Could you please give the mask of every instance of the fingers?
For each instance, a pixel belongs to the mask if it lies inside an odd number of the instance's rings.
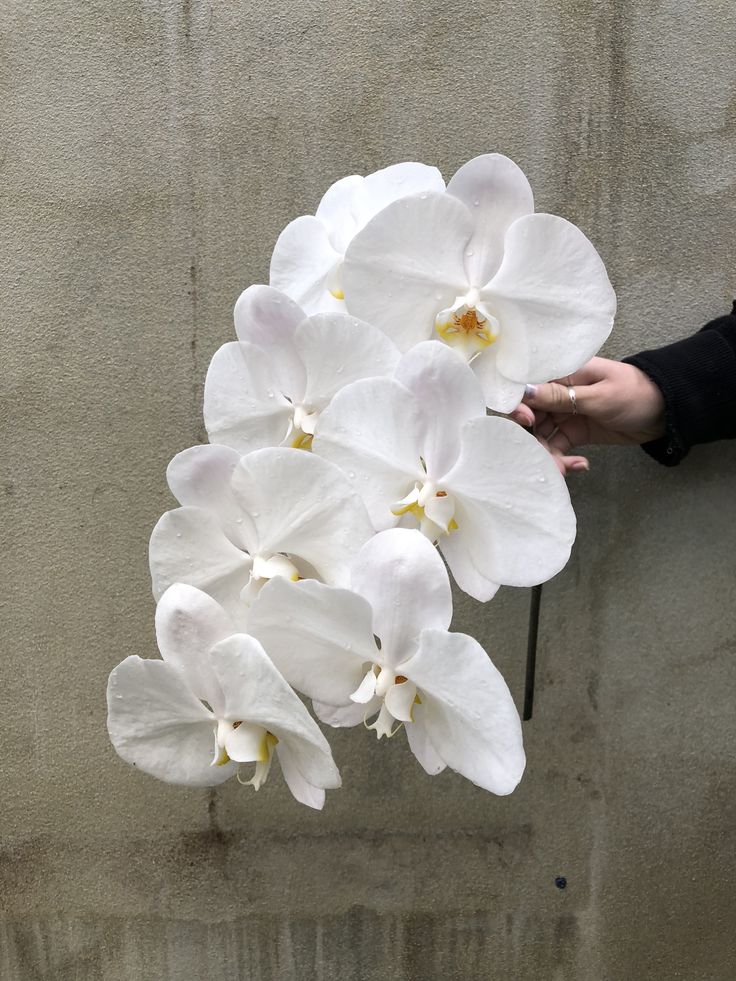
[[[575,472],[584,472],[589,470],[589,462],[586,457],[568,453],[574,444],[572,440],[564,430],[568,427],[575,429],[580,428],[576,424],[579,420],[572,420],[566,415],[556,417],[541,409],[536,411],[522,402],[508,417],[526,428],[532,428],[537,440],[548,450],[563,477]]]
[[[534,385],[528,385],[525,390],[524,403],[534,409],[559,414],[588,413],[595,400],[594,385],[575,385],[569,386],[556,382],[551,382],[546,384]],[[575,402],[571,396],[571,388],[574,392]]]
[[[535,413],[531,408],[523,403],[520,403],[518,407],[514,411],[509,414],[510,418],[525,428],[531,428],[535,423]]]
[[[587,458],[580,456],[559,456],[552,454],[555,460],[562,471],[563,475],[567,475],[572,472],[587,472],[590,468],[589,462]]]
[[[553,379],[553,381],[566,386],[591,385],[604,380],[610,376],[612,365],[617,364],[607,359],[596,357],[593,358],[571,375],[564,378]]]
[[[556,438],[559,433],[555,433],[549,440],[537,435],[538,442],[547,449],[561,473],[565,476],[573,472],[589,471],[589,462],[586,457],[579,455],[570,455],[568,451],[570,447],[570,441],[565,438],[560,440]]]

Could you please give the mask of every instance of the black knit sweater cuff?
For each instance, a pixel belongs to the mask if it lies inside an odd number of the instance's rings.
[[[643,444],[642,448],[657,461],[667,466],[675,466],[684,458],[693,445],[736,436],[736,302],[732,314],[713,320],[695,335],[656,350],[646,351],[624,359],[646,373],[661,390],[664,398],[666,432],[662,438]]]

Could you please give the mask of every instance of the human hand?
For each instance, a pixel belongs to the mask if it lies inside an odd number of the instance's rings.
[[[588,460],[583,456],[569,454],[573,448],[589,444],[641,444],[661,437],[665,433],[664,400],[659,387],[640,369],[632,365],[595,357],[571,376],[545,384],[528,386],[522,403],[510,417],[527,428],[532,428],[535,436],[546,446],[563,474],[573,471],[590,469]],[[575,404],[570,396],[569,388],[574,388]]]

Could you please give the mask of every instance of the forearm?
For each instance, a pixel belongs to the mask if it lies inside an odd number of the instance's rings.
[[[646,373],[661,390],[665,401],[666,434],[660,439],[643,444],[643,448],[654,458],[665,465],[674,466],[682,460],[693,445],[729,438],[736,438],[736,302],[732,313],[709,322],[703,329],[693,336],[658,349],[644,352],[624,359]]]

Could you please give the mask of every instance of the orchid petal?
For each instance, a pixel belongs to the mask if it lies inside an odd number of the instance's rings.
[[[239,340],[257,346],[269,357],[272,371],[275,376],[279,391],[293,400],[299,400],[304,390],[305,382],[305,373],[294,344],[294,333],[298,324],[306,317],[306,312],[283,292],[266,285],[253,285],[242,293],[235,305],[234,314],[235,330]]]
[[[370,602],[373,612],[373,632],[381,639],[381,663],[389,667],[394,666],[414,652],[422,629],[427,627],[448,628],[452,617],[452,599],[448,576],[438,552],[419,531],[392,528],[377,535],[364,545],[353,562],[351,573],[351,588]]]
[[[313,408],[323,408],[338,391],[352,382],[365,378],[389,375],[393,372],[400,356],[399,351],[383,332],[346,314],[317,314],[303,323],[297,330],[295,342],[307,372],[307,383],[303,403]]]
[[[236,634],[222,641],[211,650],[209,656],[212,666],[225,694],[225,715],[228,719],[246,721],[262,727],[288,746],[295,766],[305,780],[316,787],[331,788],[340,786],[340,777],[332,758],[330,748],[321,732],[298,697],[291,689],[270,660],[257,640],[245,634]]]
[[[396,369],[395,378],[412,392],[417,402],[424,426],[423,455],[430,481],[438,479],[448,471],[457,457],[459,451],[458,432],[466,420],[485,415],[485,400],[479,384],[472,371],[452,349],[438,341],[428,341],[415,346],[403,356]]]
[[[371,665],[358,686],[350,695],[350,699],[354,702],[364,705],[372,701],[376,696],[376,685],[377,677],[373,665]]]
[[[325,791],[320,787],[315,786],[306,780],[300,771],[298,765],[298,759],[292,751],[288,743],[279,743],[276,750],[284,779],[290,791],[297,801],[320,811],[324,807],[325,797]]]
[[[242,629],[247,611],[240,599],[240,593],[249,580],[252,559],[232,544],[222,531],[214,515],[200,508],[183,507],[164,513],[151,534],[149,557],[154,596],[159,599],[172,584],[179,582],[189,584],[205,591],[223,606],[235,624]]]
[[[311,216],[301,216],[292,221],[279,235],[272,255],[270,267],[270,285],[283,292],[300,304],[306,314],[344,310],[344,303],[330,294],[327,283],[332,269],[341,259],[341,254],[331,245],[326,227],[318,218]]]
[[[295,584],[282,579],[274,579],[263,587],[249,615],[248,632],[260,641],[273,662],[289,684],[310,697],[331,705],[346,705],[365,672],[364,663],[376,661],[378,655],[372,631],[372,612],[366,600],[350,591],[328,586],[309,579]]]
[[[243,513],[231,489],[231,480],[241,455],[233,448],[217,445],[197,445],[178,453],[170,462],[167,469],[167,480],[172,493],[182,505],[206,509],[217,518],[223,531],[231,542],[241,548],[245,547],[254,534],[247,517]]]
[[[157,642],[163,660],[180,671],[190,689],[196,696],[209,704],[216,715],[220,714],[224,701],[224,697],[212,674],[207,658],[207,653],[215,644],[236,632],[236,626],[223,608],[208,594],[189,585],[177,583],[166,589],[157,606],[155,616]]]
[[[545,581],[561,570],[567,561],[575,535],[575,518],[564,479],[547,451],[528,433],[510,420],[497,417],[486,417],[465,423],[461,436],[461,452],[456,464],[445,479],[445,484],[456,500],[456,520],[458,527],[451,536],[468,551],[470,559],[482,576],[491,581],[513,586],[531,586]]]
[[[440,172],[437,168],[414,162],[403,162],[386,167],[369,175],[363,181],[364,210],[362,217],[364,224],[391,203],[405,197],[425,192],[432,192],[442,194],[445,190],[445,183]]]
[[[541,382],[571,374],[596,353],[610,333],[616,308],[616,298],[601,258],[591,243],[578,228],[559,216],[536,214],[520,218],[509,227],[504,244],[504,257],[498,272],[480,294],[502,327],[498,343],[498,370],[515,382]]]
[[[215,353],[207,373],[204,392],[204,421],[211,443],[222,444],[244,454],[263,447],[280,445],[289,434],[294,407],[281,393],[272,374],[270,361],[263,351],[251,344],[233,342],[224,345]]]
[[[314,216],[321,221],[327,230],[330,243],[335,252],[342,255],[358,228],[364,224],[363,217],[362,190],[365,178],[358,175],[350,175],[337,181],[325,192]]]
[[[402,667],[420,691],[421,713],[428,737],[437,753],[451,768],[484,789],[499,795],[510,794],[521,779],[525,763],[520,719],[507,685],[480,645],[470,636],[434,629],[422,631],[418,653]]]
[[[461,200],[472,213],[475,221],[475,231],[465,251],[467,277],[471,286],[479,288],[485,285],[499,268],[504,253],[504,234],[515,219],[534,212],[533,192],[525,175],[513,161],[500,154],[486,154],[470,160],[458,170],[448,184],[447,193]]]
[[[365,719],[369,718],[378,711],[382,703],[382,699],[374,698],[370,703],[352,703],[346,706],[334,706],[314,700],[313,705],[315,713],[321,722],[335,728],[351,727],[362,724]]]
[[[436,775],[446,768],[446,764],[437,753],[429,739],[424,721],[422,705],[416,705],[413,710],[414,720],[411,724],[406,724],[406,733],[411,751],[427,774],[432,776]]]
[[[254,524],[256,534],[249,551],[269,554],[286,553],[298,564],[299,559],[309,564],[321,579],[334,585],[347,585],[349,563],[360,547],[374,533],[361,500],[352,488],[347,477],[333,464],[310,453],[295,449],[261,449],[241,458],[232,480],[233,492]]]
[[[314,453],[337,465],[347,475],[362,498],[375,528],[380,530],[396,524],[396,516],[391,513],[391,504],[405,496],[410,483],[425,477],[421,467],[422,444],[421,439],[422,425],[414,399],[409,391],[393,379],[379,378],[358,381],[340,391],[321,415],[312,446]]]
[[[124,761],[165,782],[198,787],[214,786],[223,782],[234,774],[235,766],[211,767],[214,717],[187,686],[183,676],[177,668],[160,660],[145,660],[131,655],[112,670],[108,684],[108,729],[113,746]]]
[[[507,414],[513,411],[520,403],[524,393],[525,383],[509,380],[498,370],[498,345],[495,344],[477,355],[471,363],[471,367],[481,385],[486,405],[494,411]]]
[[[499,583],[489,579],[478,571],[472,561],[465,537],[454,533],[442,538],[440,549],[450,571],[458,587],[464,592],[481,602],[486,602],[493,598],[500,587]],[[465,524],[465,516],[461,506],[456,502],[454,518],[462,524]]]
[[[396,201],[378,213],[352,241],[346,253],[343,274],[344,289],[349,313],[382,328],[402,352],[433,335],[437,312],[450,305],[469,289],[463,263],[465,249],[473,233],[473,219],[467,208],[455,198],[444,194],[426,193]]]

